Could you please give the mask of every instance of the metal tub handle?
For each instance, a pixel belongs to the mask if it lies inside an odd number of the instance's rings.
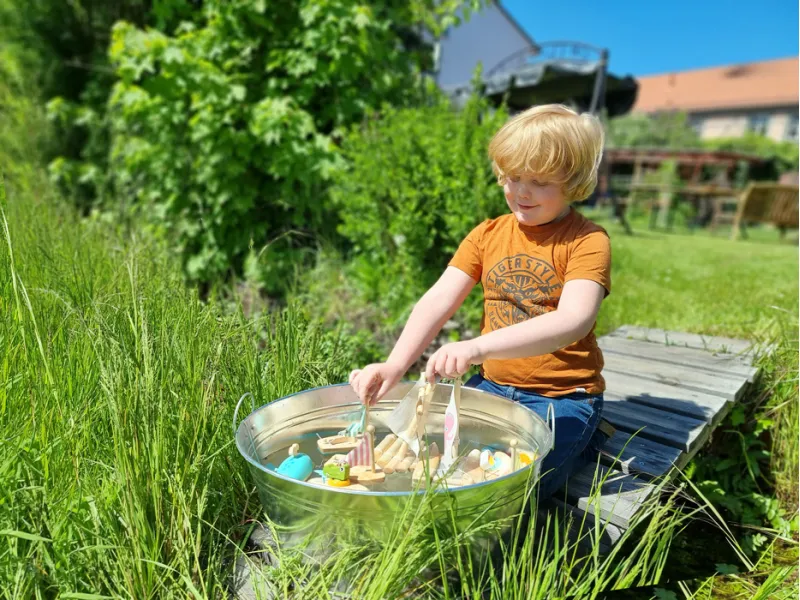
[[[251,414],[255,408],[255,402],[253,394],[251,392],[247,392],[241,396],[235,408],[233,416],[233,433],[235,438],[237,433],[238,427],[237,419],[239,410],[244,399],[248,396],[250,396],[251,402]]]
[[[555,415],[554,406],[552,402],[548,404],[547,415],[547,422],[550,426],[551,432],[551,445],[547,452],[552,451],[555,445]]]

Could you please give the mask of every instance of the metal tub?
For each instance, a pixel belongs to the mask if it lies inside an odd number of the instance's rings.
[[[335,539],[358,543],[386,541],[396,520],[420,502],[426,490],[410,489],[406,481],[403,490],[371,491],[354,491],[347,488],[324,488],[288,478],[266,468],[267,461],[277,465],[287,456],[289,445],[296,443],[318,464],[322,461],[316,445],[317,437],[336,434],[356,419],[362,405],[349,385],[341,384],[299,392],[255,409],[237,426],[238,413],[245,396],[240,399],[234,414],[234,429],[237,448],[248,463],[266,514],[274,525],[279,542],[287,546],[314,539],[321,549],[329,549]],[[544,420],[524,406],[501,397],[475,389],[462,387],[460,421],[461,450],[489,446],[507,451],[511,439],[517,439],[519,449],[536,450],[538,457],[534,463],[509,475],[494,480],[452,489],[437,488],[430,499],[435,520],[460,528],[500,521],[500,530],[521,512],[525,502],[528,483],[538,477],[542,460],[552,447],[552,434]],[[426,427],[429,441],[436,441],[441,449],[444,415],[453,386],[439,383],[431,403]],[[375,426],[377,441],[390,432],[384,420],[414,384],[405,381],[392,390],[387,397],[370,409],[370,423]]]

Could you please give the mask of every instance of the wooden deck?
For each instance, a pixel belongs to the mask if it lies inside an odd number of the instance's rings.
[[[591,519],[598,518],[605,527],[604,544],[608,546],[614,543],[635,517],[642,501],[655,491],[652,479],[672,476],[676,469],[681,469],[708,440],[712,432],[758,374],[753,364],[754,351],[749,341],[628,326],[624,326],[598,340],[605,359],[604,377],[607,385],[603,416],[617,431],[606,443],[601,451],[599,477],[607,476],[597,502],[589,502],[597,465],[589,465],[571,478],[560,497],[568,502],[555,502],[579,518],[588,512]]]

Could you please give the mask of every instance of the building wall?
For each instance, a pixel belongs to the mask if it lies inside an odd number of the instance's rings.
[[[797,124],[798,106],[790,107],[727,111],[722,110],[713,112],[697,113],[689,113],[690,121],[703,139],[707,139],[723,137],[738,137],[743,135],[754,127],[759,121],[763,129],[761,133],[777,141],[790,140],[797,141]],[[794,138],[791,139],[790,122],[793,122]]]
[[[484,75],[496,65],[511,55],[526,48],[531,48],[529,41],[506,17],[494,3],[490,3],[483,10],[471,16],[469,20],[447,31],[439,42],[439,68],[435,79],[440,87],[455,86],[469,83],[476,65],[481,61]],[[525,62],[522,57],[519,62]]]
[[[722,115],[696,116],[692,115],[691,119],[698,124],[699,131],[701,138],[706,139],[724,137],[740,137],[745,133],[747,126],[747,117],[740,115]]]

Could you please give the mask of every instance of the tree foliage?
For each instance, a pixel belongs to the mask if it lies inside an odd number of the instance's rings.
[[[342,220],[340,231],[350,242],[353,273],[367,296],[395,314],[401,314],[440,274],[463,238],[485,218],[497,216],[507,209],[487,156],[488,141],[508,116],[504,111],[492,111],[483,99],[474,96],[463,110],[457,112],[443,99],[430,106],[389,111],[379,120],[370,121],[353,133],[344,143],[344,152],[349,168],[336,173],[333,197]]]
[[[785,171],[797,171],[800,155],[797,142],[787,141],[776,141],[766,136],[749,132],[739,138],[717,138],[704,141],[704,147],[715,150],[728,150],[756,155],[773,161],[775,169],[779,174]]]
[[[654,115],[635,113],[610,120],[607,126],[607,144],[612,147],[688,148],[700,148],[701,144],[699,136],[689,125],[686,113],[661,113]]]
[[[58,159],[53,166],[53,171],[61,180],[72,201],[85,212],[89,210],[100,193],[103,180],[97,175],[106,171],[109,142],[104,118],[107,99],[115,79],[107,54],[113,23],[123,19],[141,26],[154,26],[166,31],[176,26],[181,19],[191,17],[200,2],[191,0],[120,0],[113,2],[102,0],[0,0],[0,20],[4,45],[23,69],[29,86],[44,99],[57,98],[50,115],[58,123],[45,149],[45,157]]]
[[[333,233],[335,218],[325,199],[331,174],[343,164],[337,146],[349,126],[386,104],[405,105],[419,102],[425,91],[421,74],[431,66],[432,48],[428,40],[454,21],[460,2],[425,0],[355,3],[350,0],[305,0],[292,3],[262,0],[207,0],[196,19],[179,25],[173,34],[123,21],[115,24],[108,52],[115,79],[105,111],[56,99],[50,102],[51,116],[60,123],[79,123],[88,130],[87,146],[108,136],[108,153],[105,161],[57,159],[50,168],[55,178],[70,186],[82,185],[134,206],[175,235],[189,278],[210,281],[248,264],[271,292],[283,287],[291,267],[307,250],[311,239]]]

